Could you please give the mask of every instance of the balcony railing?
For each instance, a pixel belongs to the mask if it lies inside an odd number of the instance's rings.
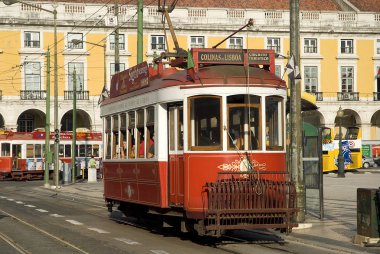
[[[21,90],[20,92],[20,96],[21,100],[45,100],[46,96],[46,90]]]
[[[76,91],[76,100],[89,100],[89,91]],[[70,91],[64,91],[64,100],[73,100],[74,96],[74,92],[72,90]]]
[[[337,95],[337,100],[340,101],[359,101],[359,93],[357,92],[338,92]]]
[[[314,95],[315,97],[316,95],[316,101],[323,101],[323,92],[307,92]]]

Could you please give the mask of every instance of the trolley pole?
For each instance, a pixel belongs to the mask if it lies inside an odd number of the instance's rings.
[[[301,93],[300,80],[296,79],[289,80],[290,92],[290,126],[291,130],[290,151],[290,158],[292,179],[295,184],[297,195],[296,205],[299,210],[295,219],[297,223],[301,223],[305,221],[305,208],[306,204],[305,199],[305,188],[302,161],[302,138],[301,112]],[[290,54],[294,56],[296,63],[300,66],[300,56],[299,49],[300,33],[299,29],[300,25],[299,18],[299,0],[290,0]]]
[[[49,47],[46,54],[47,62],[47,69],[46,90],[46,109],[45,130],[45,147],[44,151],[45,155],[44,162],[44,185],[45,189],[50,187],[49,180],[49,164],[51,163],[50,148],[50,51]]]
[[[77,99],[76,101],[77,94],[76,81],[76,71],[74,66],[73,79],[73,120],[72,139],[72,183],[75,183],[76,177],[76,132],[77,122],[76,105]]]

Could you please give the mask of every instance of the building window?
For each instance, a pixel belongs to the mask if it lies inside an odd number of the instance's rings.
[[[318,90],[318,67],[314,66],[305,66],[304,69],[304,88],[306,92],[312,93],[316,93]]]
[[[158,35],[152,35],[151,38],[151,50],[164,51],[166,47],[165,46],[165,40],[164,36]]]
[[[376,42],[376,54],[380,54],[380,39],[377,39]]]
[[[191,36],[190,41],[191,41],[190,44],[190,48],[204,48],[205,46],[205,41],[203,36]]]
[[[110,75],[111,79],[112,77],[116,72],[116,65],[115,63],[111,63],[110,66]],[[119,63],[119,72],[123,71],[124,69],[125,71],[125,64],[123,63]]]
[[[40,33],[38,32],[25,32],[24,35],[24,47],[27,48],[40,48]]]
[[[17,132],[32,132],[34,129],[34,116],[30,114],[22,114],[19,118],[17,122]]]
[[[68,33],[67,37],[68,45],[67,47],[70,49],[83,49],[83,34],[81,33]],[[73,40],[77,42],[79,41],[79,43],[73,43]]]
[[[353,54],[354,50],[354,48],[353,39],[342,39],[341,42],[341,51],[339,51],[343,54]]]
[[[231,37],[229,40],[229,48],[234,49],[242,49],[243,47],[243,38],[241,37]]]
[[[125,50],[125,35],[123,34],[119,34],[119,50]],[[111,34],[109,37],[110,45],[110,50],[115,50],[115,34]]]
[[[282,66],[280,65],[275,65],[275,75],[280,78],[282,78]]]
[[[68,64],[68,89],[69,91],[73,91],[73,85],[74,75],[73,77],[74,70],[75,68],[76,74],[76,90],[79,91],[83,91],[84,81],[84,64],[79,62],[73,62]]]
[[[40,91],[41,79],[41,66],[39,62],[27,62],[24,64],[25,70],[25,90],[32,91]]]
[[[280,38],[273,38],[269,37],[268,39],[267,37],[267,49],[271,49],[275,51],[276,53],[280,53],[281,46],[280,43]]]
[[[317,39],[313,38],[305,38],[304,41],[304,53],[317,53]]]
[[[354,68],[351,66],[342,66],[341,69],[341,92],[353,92],[354,78]]]

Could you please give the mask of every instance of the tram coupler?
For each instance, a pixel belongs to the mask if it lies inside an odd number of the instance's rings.
[[[112,201],[108,201],[107,204],[108,212],[112,213],[113,209],[112,210],[113,206],[113,202]]]

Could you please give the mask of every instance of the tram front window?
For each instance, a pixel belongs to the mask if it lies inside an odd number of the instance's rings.
[[[260,113],[260,97],[252,95],[248,97],[248,95],[235,95],[227,97],[228,117],[228,150],[256,150],[261,149],[261,134],[260,125],[261,120]]]
[[[215,96],[198,96],[190,98],[190,122],[191,126],[190,135],[190,150],[222,150],[221,132],[221,97]]]
[[[284,134],[283,113],[283,100],[281,97],[271,96],[266,98],[266,140],[267,150],[283,150],[284,148],[283,143],[284,139],[283,132]]]

